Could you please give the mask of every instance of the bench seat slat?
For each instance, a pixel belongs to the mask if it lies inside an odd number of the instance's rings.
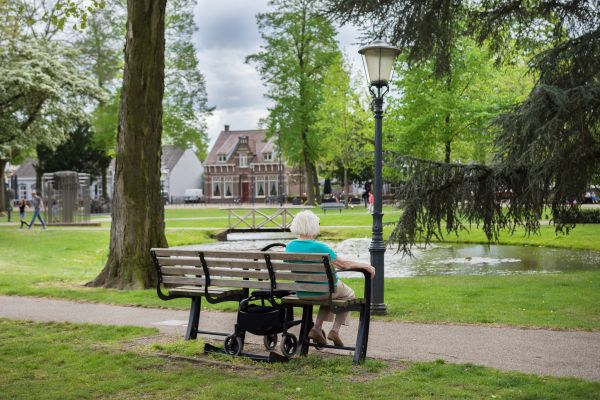
[[[328,299],[312,299],[303,297],[299,297],[295,295],[290,295],[282,298],[282,302],[289,304],[297,304],[328,305]],[[364,304],[365,300],[362,298],[354,298],[356,299],[344,300],[332,300],[333,304],[337,306],[344,307],[357,304]]]
[[[242,280],[236,279],[211,279],[211,287],[226,287],[239,288],[262,289],[270,289],[271,287],[269,281]],[[320,292],[318,293],[328,292],[328,285],[324,284],[294,283],[284,283],[278,283],[276,287],[277,290],[291,290],[295,291],[299,290],[303,291]],[[163,276],[163,283],[167,284],[190,285],[195,285],[202,286],[206,283],[203,277]]]

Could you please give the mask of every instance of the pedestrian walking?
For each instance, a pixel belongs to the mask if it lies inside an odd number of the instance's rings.
[[[22,197],[18,204],[19,209],[20,221],[20,228],[23,228],[24,225],[28,225],[29,224],[25,221],[26,215],[27,202],[25,198],[23,197]]]
[[[31,202],[34,209],[34,214],[32,219],[28,227],[30,230],[33,225],[35,221],[36,217],[40,220],[43,229],[46,229],[46,225],[40,213],[44,208],[44,204],[42,199],[38,195],[36,191],[32,192],[32,200]]]
[[[372,214],[374,211],[374,196],[372,192],[369,192],[368,199],[369,204],[368,209],[368,211]]]

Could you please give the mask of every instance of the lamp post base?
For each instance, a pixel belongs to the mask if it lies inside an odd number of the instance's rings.
[[[377,304],[371,304],[371,314],[374,315],[387,315],[387,305],[384,303],[379,303]]]

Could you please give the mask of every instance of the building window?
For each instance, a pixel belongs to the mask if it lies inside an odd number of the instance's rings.
[[[222,163],[226,162],[226,155],[224,154],[219,154],[218,157],[218,162],[221,162]]]
[[[23,198],[27,199],[28,194],[27,185],[23,184],[19,185],[19,198]]]
[[[233,178],[231,177],[224,177],[224,181],[223,185],[224,191],[224,196],[225,198],[229,198],[233,197]]]
[[[242,167],[247,167],[248,165],[248,158],[247,154],[241,154],[240,152],[239,157],[239,166]]]
[[[96,183],[95,186],[95,190],[94,188],[95,194],[95,199],[100,199],[102,196],[102,184],[100,183]]]
[[[266,190],[265,189],[265,177],[263,176],[257,176],[256,181],[256,197],[265,197]]]
[[[222,182],[221,177],[213,177],[212,180],[212,197],[215,198],[221,198],[222,196]]]
[[[278,177],[276,176],[269,176],[268,183],[269,181],[269,196],[277,196],[278,194]]]
[[[269,152],[270,153],[263,153],[264,157],[264,161],[265,161],[269,162],[273,160],[273,154]]]

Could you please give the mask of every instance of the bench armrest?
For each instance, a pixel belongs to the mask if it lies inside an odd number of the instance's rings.
[[[370,307],[371,301],[371,276],[369,272],[363,269],[359,268],[348,268],[341,270],[341,269],[338,271],[343,272],[359,272],[363,274],[364,278],[364,296],[366,304]]]

